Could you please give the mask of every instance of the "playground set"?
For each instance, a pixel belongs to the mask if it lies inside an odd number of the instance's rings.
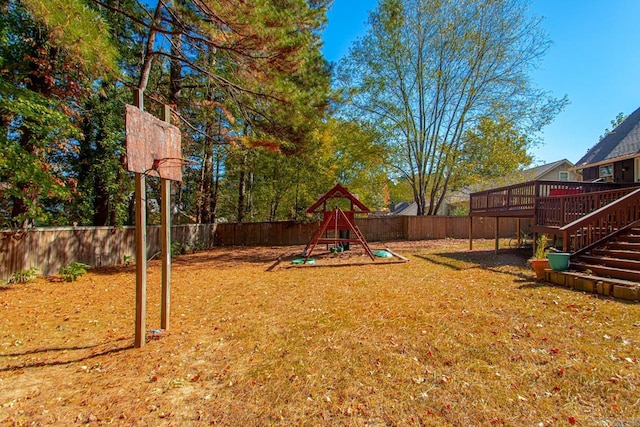
[[[300,256],[295,256],[285,268],[295,267],[364,265],[371,264],[383,264],[407,262],[407,259],[387,249],[372,250],[356,223],[356,215],[367,215],[371,211],[357,197],[340,184],[336,184],[331,190],[320,196],[316,202],[305,211],[311,215],[322,215],[322,220]],[[323,253],[317,253],[318,247],[324,245],[327,250]],[[360,254],[354,254],[351,249],[358,246],[361,250]],[[283,260],[279,259],[268,269],[271,270]],[[316,258],[312,256],[316,252]]]

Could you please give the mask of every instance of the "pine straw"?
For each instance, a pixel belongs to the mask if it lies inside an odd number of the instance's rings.
[[[411,260],[408,264],[264,271],[280,255],[299,248],[219,249],[178,258],[173,265],[171,330],[167,335],[150,341],[143,349],[132,349],[135,277],[133,268],[92,271],[75,283],[52,283],[39,279],[35,284],[15,285],[0,292],[0,424],[64,425],[73,423],[155,425],[543,425],[640,425],[640,305],[607,299],[535,282],[524,255],[508,251],[494,257],[490,242],[476,242],[477,249],[468,253],[465,240],[386,244]],[[159,264],[152,261],[149,272],[147,328],[158,328]]]

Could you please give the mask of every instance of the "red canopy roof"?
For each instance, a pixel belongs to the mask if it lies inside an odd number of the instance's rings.
[[[351,212],[368,213],[371,211],[352,194],[345,188],[337,183],[334,187],[317,200],[318,201],[308,208],[306,212],[311,214],[316,213],[322,213],[327,211],[326,206],[327,200],[333,198],[344,198],[350,200],[351,204]],[[359,209],[355,211],[354,206]],[[322,207],[322,209],[318,208]]]

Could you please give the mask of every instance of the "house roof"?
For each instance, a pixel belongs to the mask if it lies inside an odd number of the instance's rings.
[[[395,215],[413,216],[417,215],[417,204],[414,200],[410,202],[403,202],[399,203],[396,207],[390,214]]]
[[[544,176],[544,175],[565,163],[567,163],[569,167],[573,167],[572,163],[566,159],[562,159],[554,162],[527,169],[527,170],[523,171],[528,174],[532,175],[534,180]]]
[[[576,164],[576,169],[581,169],[588,166],[623,157],[629,157],[635,154],[640,154],[640,108],[638,108],[621,123],[609,133],[586,153]]]
[[[553,162],[518,171],[504,177],[495,179],[482,185],[475,186],[479,189],[471,189],[471,192],[482,191],[478,188],[486,189],[484,188],[494,188],[498,185],[503,186],[512,185],[529,181],[539,180],[549,173],[565,164],[567,165],[567,168],[571,168],[575,165],[566,159],[563,159]]]

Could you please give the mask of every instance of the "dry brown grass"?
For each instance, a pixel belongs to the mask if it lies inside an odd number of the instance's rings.
[[[10,425],[65,425],[77,423],[129,425],[454,425],[583,425],[640,426],[640,306],[536,283],[522,256],[507,252],[494,257],[490,242],[480,242],[473,252],[466,251],[466,241],[390,243],[389,248],[411,259],[408,264],[264,271],[278,256],[295,248],[222,249],[180,257],[174,264],[171,332],[141,349],[132,349],[135,276],[133,268],[93,271],[74,283],[51,283],[44,280],[0,290],[0,423]],[[156,262],[150,264],[148,291],[148,328],[158,327],[159,268]]]

